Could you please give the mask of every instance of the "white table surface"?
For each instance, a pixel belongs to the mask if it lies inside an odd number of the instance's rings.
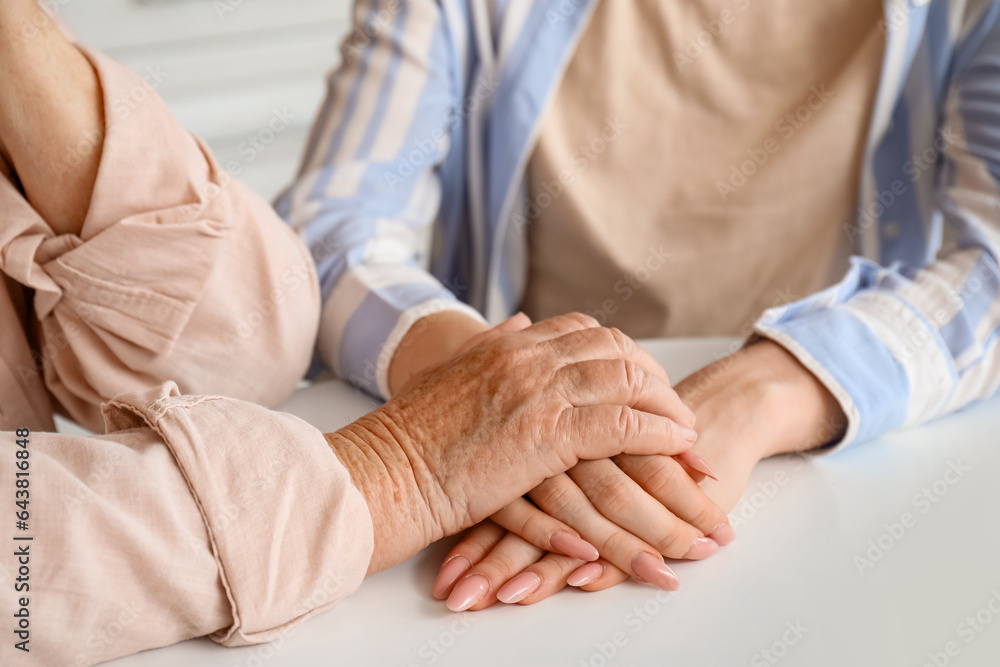
[[[917,429],[889,435],[828,457],[778,458],[760,464],[733,516],[739,539],[706,562],[673,564],[683,586],[672,595],[634,582],[594,595],[571,589],[530,607],[497,605],[485,611],[454,614],[429,596],[430,585],[450,541],[433,545],[407,562],[367,580],[360,590],[331,610],[298,626],[276,644],[230,650],[201,639],[113,662],[118,667],[216,665],[230,667],[341,665],[664,665],[677,666],[782,665],[1000,666],[1000,401],[994,399]],[[326,430],[334,430],[372,407],[372,400],[337,382],[324,382],[298,391],[283,408]],[[676,381],[731,348],[731,340],[652,341],[646,345]]]

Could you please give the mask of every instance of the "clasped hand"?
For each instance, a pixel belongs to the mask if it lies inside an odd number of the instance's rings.
[[[725,513],[700,488],[697,482],[716,473],[704,459],[689,450],[675,456],[624,456],[579,462],[567,471],[550,477],[473,528],[447,557],[432,589],[435,597],[447,600],[451,610],[482,609],[498,600],[508,603],[540,601],[568,584],[596,590],[632,577],[670,591],[678,588],[679,580],[663,559],[704,559],[735,538]],[[601,379],[638,393],[643,383],[654,383],[662,389],[657,401],[645,401],[635,407],[672,419],[688,430],[694,426],[695,416],[677,397],[664,370],[646,351],[616,329],[601,329],[590,317],[571,316],[611,340],[632,363]],[[473,338],[458,351],[459,355],[501,332],[527,327],[530,321],[521,314],[494,329]]]
[[[368,500],[376,539],[370,573],[398,563],[439,538],[472,528],[447,557],[432,588],[453,610],[480,609],[498,601],[525,604],[538,602],[569,584],[593,592],[632,578],[673,591],[680,583],[663,558],[698,560],[709,557],[736,537],[725,513],[735,506],[757,462],[772,455],[814,448],[841,438],[845,424],[843,409],[826,387],[783,346],[761,339],[672,386],[660,365],[632,339],[581,314],[565,315],[534,324],[520,314],[489,330],[476,321],[462,322],[446,312],[414,327],[393,361],[399,392],[385,405],[330,437],[332,446]]]

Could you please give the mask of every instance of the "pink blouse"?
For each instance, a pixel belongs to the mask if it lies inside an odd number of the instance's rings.
[[[366,573],[373,546],[371,520],[363,498],[321,434],[302,420],[258,406],[278,404],[294,388],[309,362],[318,325],[319,295],[315,272],[304,246],[263,200],[223,171],[203,144],[179,127],[155,92],[133,72],[103,56],[83,50],[98,71],[108,112],[101,163],[90,209],[80,235],[56,236],[23,197],[12,169],[0,159],[0,262],[5,284],[0,293],[0,505],[6,508],[0,579],[0,664],[87,665],[205,635],[228,646],[268,641],[356,589]],[[55,411],[105,435],[82,437],[51,433]]]

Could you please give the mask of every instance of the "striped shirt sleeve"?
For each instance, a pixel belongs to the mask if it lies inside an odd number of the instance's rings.
[[[318,349],[322,361],[334,372],[375,395],[388,397],[387,374],[392,355],[411,325],[425,315],[442,310],[462,310],[481,320],[479,313],[462,303],[425,269],[441,197],[440,167],[447,155],[461,89],[457,91],[455,69],[463,67],[454,57],[444,8],[433,0],[392,0],[380,3],[359,0],[354,7],[354,27],[342,45],[343,63],[330,77],[327,97],[314,126],[298,178],[279,199],[277,210],[310,246],[319,273],[323,302]]]
[[[943,113],[942,134],[950,138],[940,163],[935,205],[957,238],[939,252],[936,261],[922,267],[897,264],[887,267],[856,257],[846,278],[840,283],[807,299],[765,312],[756,326],[756,332],[785,346],[832,391],[848,416],[848,430],[837,448],[902,427],[916,425],[996,394],[1000,383],[1000,183],[1000,25],[986,26],[969,58],[955,60],[958,65]]]

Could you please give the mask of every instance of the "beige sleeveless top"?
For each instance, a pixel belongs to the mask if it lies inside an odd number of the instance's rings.
[[[529,166],[529,280],[522,308],[535,319],[578,309],[637,337],[740,334],[766,308],[803,297],[840,279],[851,251],[841,227],[855,207],[870,114],[878,82],[884,38],[879,29],[882,4],[873,0],[830,0],[814,3],[791,0],[686,0],[679,2],[603,0],[595,10],[542,122],[540,137]]]

